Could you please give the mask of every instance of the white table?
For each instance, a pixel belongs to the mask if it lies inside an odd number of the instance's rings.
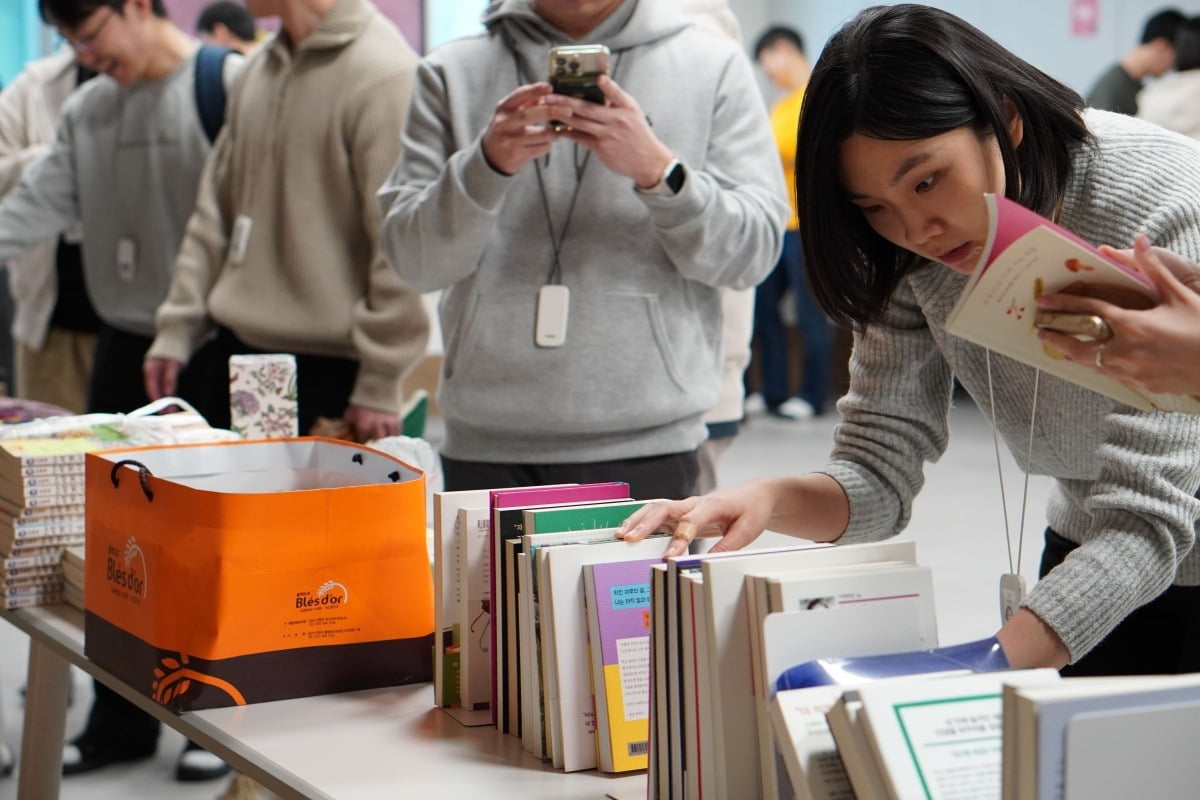
[[[491,798],[574,800],[597,800],[608,795],[624,800],[645,797],[646,775],[610,776],[594,772],[563,774],[525,753],[518,738],[499,734],[493,727],[466,728],[433,706],[432,685],[425,684],[176,714],[151,701],[87,659],[83,653],[83,614],[69,605],[58,605],[0,612],[1,617],[27,633],[31,639],[18,794],[22,800],[54,800],[58,797],[70,667],[73,663],[179,732],[228,761],[232,766],[284,798],[319,798],[331,800],[376,800],[400,796],[426,798],[486,795]]]

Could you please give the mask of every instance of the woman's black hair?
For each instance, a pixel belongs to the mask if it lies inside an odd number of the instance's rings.
[[[855,134],[886,140],[912,140],[932,137],[967,125],[981,137],[995,137],[1003,158],[1007,196],[1040,213],[1051,215],[1064,190],[1071,167],[1072,150],[1091,137],[1080,115],[1085,103],[1076,92],[1022,60],[958,16],[919,4],[868,7],[847,23],[829,40],[817,61],[805,93],[798,134],[796,165],[797,202],[807,267],[815,297],[834,322],[857,327],[878,319],[903,275],[923,262],[920,257],[888,242],[869,226],[861,210],[851,203],[839,177],[841,144]],[[1024,120],[1019,153],[1013,146],[1008,127],[1010,107]]]
[[[49,25],[62,27],[70,31],[76,29],[97,10],[106,7],[119,14],[123,13],[127,0],[38,0],[39,14],[44,22]],[[153,15],[164,18],[168,16],[162,0],[151,0],[151,10]]]

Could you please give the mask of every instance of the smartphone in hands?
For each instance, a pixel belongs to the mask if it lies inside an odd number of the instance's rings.
[[[600,75],[608,74],[610,70],[610,51],[604,44],[584,44],[553,47],[549,54],[547,79],[555,93],[579,98],[598,104],[605,103],[605,96],[596,82]],[[551,120],[549,124],[556,131],[566,130],[570,127],[559,120]]]

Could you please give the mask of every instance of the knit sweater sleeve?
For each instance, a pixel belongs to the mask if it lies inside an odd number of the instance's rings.
[[[16,186],[6,194],[0,206],[0,262],[18,257],[45,240],[60,233],[80,217],[75,138],[77,134],[75,112],[79,102],[70,102],[64,110],[64,116],[49,152],[25,170]]]
[[[0,95],[0,197],[16,186],[26,168],[49,152],[49,143],[37,139],[33,132],[34,122],[29,119],[29,108],[34,102],[33,96],[37,89],[37,84],[28,71],[20,74]]]
[[[429,321],[420,297],[386,262],[380,244],[381,212],[374,196],[396,160],[398,149],[398,133],[403,127],[412,87],[413,69],[408,65],[388,71],[387,76],[359,90],[348,125],[347,136],[362,212],[363,233],[371,243],[371,257],[364,294],[355,304],[351,337],[360,365],[355,385],[350,400],[351,404],[393,412],[399,411],[399,380],[424,355],[429,335]],[[394,102],[379,102],[380,97],[396,98]]]
[[[1024,603],[1056,632],[1066,646],[1073,663],[1097,645],[1113,628],[1138,608],[1158,596],[1175,580],[1179,564],[1194,545],[1198,505],[1195,493],[1200,481],[1196,455],[1200,445],[1200,421],[1187,415],[1146,412],[1118,406],[1100,422],[1104,439],[1094,455],[1100,471],[1083,495],[1081,510],[1088,520],[1086,529],[1068,534],[1083,541],[1066,559],[1036,584]]]
[[[1080,530],[1059,531],[1081,545],[1033,588],[1025,604],[1058,633],[1075,661],[1092,649],[1120,622],[1174,583],[1196,584],[1200,579],[1188,554],[1193,549],[1200,504],[1195,495],[1200,487],[1200,416],[1146,412],[1118,406],[1100,421],[1103,441],[1093,457],[1100,468],[1093,482],[1068,482],[1071,498],[1057,514],[1066,521],[1080,520]],[[1106,224],[1146,232],[1153,242],[1196,261],[1200,256],[1200,157],[1148,157],[1143,150],[1137,175],[1130,175],[1130,158],[1114,164],[1100,163],[1087,174],[1089,192],[1123,199],[1120,205],[1104,206]],[[1129,187],[1144,181],[1143,185],[1158,187],[1156,192],[1138,192]]]
[[[952,372],[937,347],[911,291],[904,285],[894,294],[881,321],[856,334],[850,366],[851,388],[837,406],[844,419],[837,429],[831,462],[822,470],[840,483],[849,501],[849,524],[839,542],[844,544],[881,539],[901,532],[910,520],[913,499],[924,484],[923,463],[939,459],[948,444],[948,416],[952,385]]]

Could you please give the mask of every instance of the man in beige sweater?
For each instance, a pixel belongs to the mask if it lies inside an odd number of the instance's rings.
[[[249,0],[247,7],[254,17],[279,16],[282,29],[252,54],[229,100],[226,126],[210,160],[177,262],[174,282],[157,315],[157,336],[145,364],[146,391],[152,398],[171,394],[180,368],[214,332],[220,363],[233,353],[286,352],[297,356],[300,431],[305,434],[318,416],[342,418],[360,441],[398,433],[402,374],[424,354],[429,323],[418,295],[406,287],[382,258],[379,247],[380,212],[373,197],[397,157],[417,58],[398,30],[367,0]],[[213,394],[199,408],[216,427],[229,425],[228,382],[214,375]]]
[[[84,287],[78,230],[52,237],[32,249],[8,270],[8,286],[15,305],[12,327],[16,396],[50,403],[79,414],[85,410],[99,322]],[[29,63],[0,96],[0,198],[18,186],[24,171],[50,152],[65,102],[78,85],[93,74],[78,64],[73,51],[67,46],[53,54]]]

